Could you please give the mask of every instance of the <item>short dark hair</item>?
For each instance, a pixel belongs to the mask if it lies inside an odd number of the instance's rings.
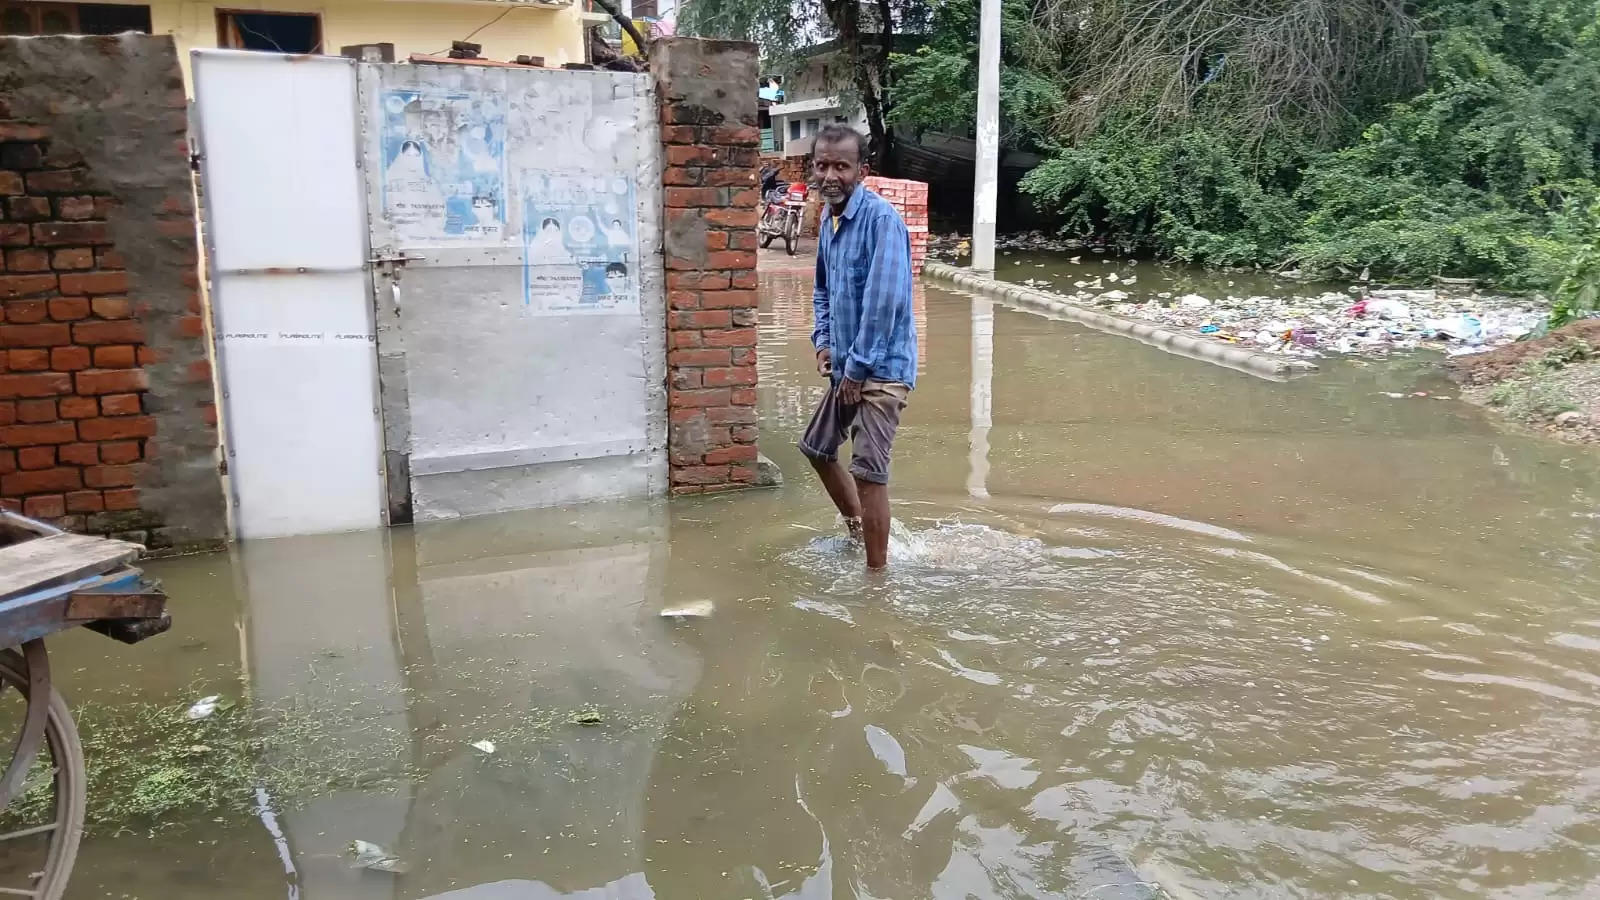
[[[858,131],[846,125],[838,123],[831,123],[821,128],[815,137],[813,144],[813,151],[816,146],[825,143],[832,144],[853,141],[857,149],[857,162],[866,162],[868,153],[868,139]]]
[[[627,276],[627,268],[626,264],[619,262],[612,262],[606,267],[605,274],[608,276],[615,274]]]

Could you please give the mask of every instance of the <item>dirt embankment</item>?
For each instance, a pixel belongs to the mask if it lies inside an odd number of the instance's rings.
[[[1543,430],[1561,439],[1600,444],[1600,320],[1590,319],[1569,324],[1543,337],[1502,347],[1485,353],[1452,358],[1444,364],[1451,378],[1463,385],[1462,399],[1486,406],[1516,424]]]

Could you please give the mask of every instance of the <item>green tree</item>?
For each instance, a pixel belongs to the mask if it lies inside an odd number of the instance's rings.
[[[1039,205],[1062,214],[1067,230],[1202,263],[1278,265],[1402,276],[1463,275],[1546,289],[1561,281],[1578,249],[1594,239],[1583,211],[1600,196],[1600,0],[1003,0],[1002,108],[1004,141],[1048,156],[1022,185]],[[892,62],[891,122],[967,134],[975,112],[977,0],[929,0],[926,46]]]
[[[1428,18],[1432,40],[1427,87],[1418,94],[1392,106],[1348,146],[1313,160],[1298,195],[1308,212],[1305,233],[1294,258],[1316,269],[1345,264],[1411,275],[1441,274],[1481,276],[1542,287],[1552,284],[1583,233],[1583,211],[1596,197],[1600,154],[1600,37],[1596,23],[1600,5],[1591,0],[1528,0],[1513,4],[1469,0],[1437,4]]]
[[[979,20],[979,0],[932,0],[928,5],[925,43],[913,53],[897,54],[891,59],[894,87],[891,123],[959,135],[971,134],[975,123],[978,79],[975,41]],[[1035,26],[1030,0],[1002,0],[1001,83],[1002,141],[1006,146],[1035,150],[1052,146],[1050,124],[1066,101],[1059,80],[1051,74],[1060,69],[1063,59],[1055,33]]]

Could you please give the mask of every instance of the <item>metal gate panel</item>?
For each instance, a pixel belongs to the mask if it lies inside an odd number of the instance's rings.
[[[214,334],[219,365],[234,527],[238,537],[248,538],[372,528],[382,523],[382,492],[373,326],[368,282],[364,198],[356,136],[355,62],[346,59],[207,50],[193,55]]]
[[[660,251],[659,165],[651,83],[637,74],[439,65],[369,65],[361,67],[360,84],[374,276],[391,519],[430,519],[662,492],[665,487],[665,318]]]

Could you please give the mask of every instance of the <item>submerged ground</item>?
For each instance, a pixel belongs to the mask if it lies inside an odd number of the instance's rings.
[[[780,490],[711,499],[554,510],[369,534],[248,543],[226,554],[154,564],[174,598],[175,632],[131,649],[86,634],[58,642],[56,660],[106,784],[128,785],[100,804],[101,823],[85,843],[71,897],[237,898],[1251,897],[1580,897],[1600,891],[1600,765],[1600,462],[1584,449],[1499,432],[1420,361],[1327,362],[1315,377],[1278,385],[932,287],[918,289],[924,368],[896,447],[893,571],[874,581],[835,536],[834,515],[790,445],[822,389],[811,368],[808,272],[802,267],[763,274],[761,385],[764,448],[789,478]],[[405,873],[352,869],[347,848],[356,839],[384,847]],[[180,712],[210,693],[236,702],[196,724]],[[668,622],[660,609],[708,599],[711,618]],[[158,772],[136,768],[156,738],[168,750]]]

